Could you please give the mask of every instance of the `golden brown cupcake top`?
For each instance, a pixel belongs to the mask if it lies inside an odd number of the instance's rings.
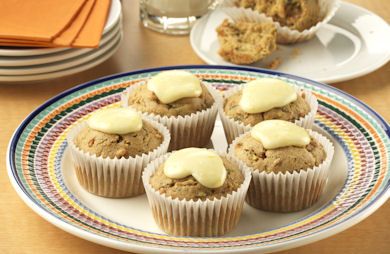
[[[302,31],[316,25],[321,19],[319,1],[317,0],[237,0],[234,4],[238,7],[249,8],[255,10],[268,16],[273,18],[273,20],[279,22],[283,26],[287,26],[292,29]]]
[[[240,102],[242,95],[242,91],[238,91],[238,92],[229,97],[225,99],[223,107],[225,114],[235,120],[244,123],[242,124],[253,126],[258,123],[265,120],[277,119],[289,121],[293,122],[306,115],[310,112],[310,107],[305,98],[305,94],[303,93],[298,94],[296,100],[282,107],[272,109],[265,112],[251,114],[244,111],[240,106]]]
[[[265,149],[262,143],[249,134],[244,136],[234,145],[234,155],[248,166],[254,170],[263,171],[268,173],[272,172],[276,173],[281,172],[288,172],[292,173],[294,171],[305,170],[321,164],[326,159],[326,153],[323,147],[319,142],[312,138],[310,138],[309,144],[302,147],[296,146],[289,146],[272,149]]]
[[[87,126],[80,131],[73,141],[78,148],[84,152],[85,152],[106,158],[127,158],[132,157],[150,152],[156,148],[163,142],[163,138],[162,134],[146,121],[143,121],[141,130],[125,134],[110,134],[95,130]]]
[[[181,200],[204,200],[208,199],[221,198],[238,189],[244,181],[244,177],[236,164],[223,157],[221,157],[224,166],[226,170],[226,177],[223,183],[223,185],[217,188],[209,188],[204,186],[191,175],[182,178],[176,179],[168,177],[164,172],[164,164],[160,165],[156,171],[152,176],[150,180],[150,183],[153,188],[163,194],[174,199],[177,198]]]
[[[143,84],[138,87],[132,91],[128,98],[128,104],[132,107],[139,111],[143,112],[150,113],[162,116],[182,116],[189,115],[209,108],[213,105],[214,101],[212,96],[205,86],[201,84],[202,91],[199,97],[192,97],[180,99],[175,101],[171,103],[164,103],[159,100],[155,93],[154,93],[147,88],[147,84]]]

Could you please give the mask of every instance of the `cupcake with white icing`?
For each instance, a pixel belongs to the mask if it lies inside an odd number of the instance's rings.
[[[135,196],[144,193],[144,189],[141,179],[142,172],[145,166],[152,160],[163,154],[167,151],[170,140],[170,134],[166,127],[159,123],[148,119],[142,118],[140,114],[129,108],[105,108],[95,112],[85,121],[73,127],[70,131],[67,138],[69,146],[71,150],[75,171],[80,185],[89,192],[93,194],[105,197],[121,198]]]
[[[150,205],[156,222],[160,228],[169,234],[184,236],[200,236],[205,237],[222,235],[233,229],[239,221],[243,205],[250,180],[250,173],[246,166],[238,164],[231,156],[202,148],[186,148],[160,157],[149,164],[143,174],[143,181]]]
[[[324,189],[327,180],[329,168],[334,154],[334,148],[331,142],[327,138],[316,132],[311,130],[307,130],[290,122],[279,120],[268,120],[255,125],[250,132],[245,133],[233,141],[229,148],[229,154],[251,169],[252,174],[252,178],[246,201],[253,207],[264,210],[278,212],[291,212],[301,210],[310,207],[317,201]]]
[[[171,142],[169,150],[174,150],[187,147],[202,147],[208,144],[210,140],[218,110],[218,103],[220,100],[220,95],[212,86],[205,83],[200,80],[193,74],[189,72],[181,70],[173,70],[161,72],[144,82],[130,86],[122,96],[122,104],[136,110],[146,116],[167,126],[171,134]]]
[[[298,88],[282,80],[271,78],[261,78],[249,82],[241,86],[234,87],[225,93],[223,103],[220,104],[219,111],[227,139],[229,144],[237,137],[241,134],[249,130],[255,125],[266,120],[283,120],[292,122],[305,128],[311,128],[314,122],[315,115],[318,107],[318,102],[314,95],[309,91]]]

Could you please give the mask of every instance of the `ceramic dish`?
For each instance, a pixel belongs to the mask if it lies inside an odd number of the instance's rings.
[[[103,78],[75,87],[49,100],[29,115],[16,130],[10,142],[7,154],[8,173],[13,186],[24,202],[36,212],[51,223],[70,233],[93,242],[119,249],[135,252],[160,253],[219,253],[262,253],[291,248],[319,240],[342,231],[367,217],[382,205],[389,198],[390,176],[390,126],[376,113],[366,105],[346,93],[326,85],[292,75],[252,68],[219,66],[177,66],[135,71]],[[335,146],[335,154],[325,192],[314,206],[301,212],[283,214],[264,212],[245,205],[242,216],[237,228],[224,237],[210,238],[175,237],[164,234],[155,223],[145,195],[128,199],[110,199],[93,196],[81,188],[77,181],[72,165],[66,137],[69,129],[78,121],[96,109],[113,104],[119,107],[120,95],[127,86],[142,81],[163,70],[180,68],[187,70],[197,75],[204,81],[221,90],[225,90],[258,77],[273,77],[282,79],[314,92],[320,104],[315,124],[315,130],[328,137]],[[226,148],[221,122],[217,121],[212,139],[215,148],[221,150]]]
[[[250,66],[264,68],[270,65],[273,60],[279,58],[282,63],[276,70],[291,73],[313,79],[322,82],[335,82],[352,79],[372,72],[387,63],[390,59],[390,27],[387,22],[375,14],[361,7],[348,3],[343,2],[336,14],[329,23],[320,28],[315,37],[307,42],[295,44],[289,46],[279,45],[279,50],[267,58],[262,61],[255,63]],[[233,65],[220,57],[217,52],[219,48],[217,37],[215,30],[224,19],[228,17],[225,13],[218,9],[197,22],[191,31],[190,40],[193,49],[202,60],[209,64],[218,64]]]
[[[79,56],[90,52],[98,50],[94,48],[72,48],[66,50],[49,54],[38,55],[32,56],[22,56],[18,57],[12,56],[0,56],[0,68],[7,68],[16,66],[20,67],[29,68],[33,66],[51,63],[55,63],[61,61]],[[120,18],[118,19],[115,25],[103,35],[99,45],[99,48],[106,44],[110,40],[118,33],[121,28]]]
[[[30,48],[8,47],[4,47],[3,45],[0,49],[0,56],[36,56],[64,51],[69,50],[69,48]],[[120,0],[112,0],[110,9],[104,29],[103,34],[104,34],[111,30],[116,23],[119,19],[121,14],[121,5]]]
[[[88,57],[89,61],[80,64],[80,63],[68,68],[57,70],[59,71],[48,72],[36,74],[28,75],[6,75],[0,76],[0,82],[8,83],[15,82],[19,83],[24,82],[28,82],[40,80],[44,80],[56,78],[65,76],[81,72],[89,69],[100,64],[112,56],[116,52],[120,45],[123,36],[121,31],[110,43],[114,44],[109,48],[105,48],[105,52],[94,52],[94,57]]]
[[[37,74],[48,73],[56,71],[62,70],[76,66],[98,58],[101,55],[112,49],[113,45],[119,41],[121,34],[121,29],[117,29],[115,33],[110,36],[111,38],[105,41],[99,48],[85,52],[83,54],[60,61],[52,63],[30,66],[4,67],[0,67],[0,76],[6,76],[10,75],[12,76]]]

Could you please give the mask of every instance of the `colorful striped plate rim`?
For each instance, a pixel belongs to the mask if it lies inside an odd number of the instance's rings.
[[[85,239],[108,246],[125,250],[140,252],[178,252],[189,251],[197,253],[202,252],[232,252],[273,251],[302,245],[337,233],[357,223],[375,211],[389,197],[390,175],[390,129],[388,123],[368,106],[349,95],[332,87],[296,76],[272,71],[240,67],[216,66],[172,66],[137,71],[110,76],[89,82],[73,88],[49,100],[29,115],[16,130],[9,145],[7,160],[9,177],[19,195],[30,207],[48,221],[69,232]],[[146,231],[120,224],[96,213],[84,205],[71,194],[64,182],[61,171],[61,160],[67,145],[65,137],[70,126],[87,114],[101,107],[116,103],[120,100],[120,93],[128,86],[143,80],[161,71],[170,69],[185,69],[192,72],[205,81],[211,83],[221,90],[261,77],[274,77],[282,79],[313,92],[318,98],[320,106],[316,119],[316,124],[339,142],[348,160],[348,175],[343,188],[333,200],[317,211],[286,226],[254,234],[230,237],[205,238],[175,237]]]

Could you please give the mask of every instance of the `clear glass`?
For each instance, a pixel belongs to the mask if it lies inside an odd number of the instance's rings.
[[[216,0],[140,0],[140,17],[144,26],[151,29],[162,33],[178,35],[188,34],[194,22],[201,17],[206,14],[209,10],[214,8],[217,2]]]

